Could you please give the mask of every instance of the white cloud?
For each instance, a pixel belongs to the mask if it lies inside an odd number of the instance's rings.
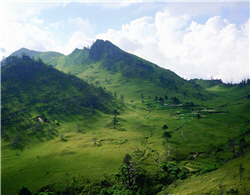
[[[9,23],[8,28],[4,28],[1,33],[4,38],[1,43],[4,48],[6,49],[3,53],[4,56],[7,56],[12,52],[21,48],[21,47],[25,47],[31,49],[41,51],[45,51],[53,49],[56,43],[54,35],[50,32],[39,29],[37,26],[30,24],[24,24],[26,25],[16,22],[13,22]]]
[[[118,0],[120,1],[114,0],[100,0],[102,1],[98,0],[100,1],[79,1],[87,5],[92,6],[99,6],[103,8],[104,9],[108,9],[113,10],[122,8],[131,6],[133,4],[139,3],[142,1],[140,0]]]
[[[70,54],[75,48],[83,49],[83,48],[91,45],[93,41],[94,40],[87,37],[86,37],[84,33],[80,31],[76,31],[73,35],[69,40],[68,44],[64,46],[62,46],[55,48],[55,50],[60,52],[66,55]]]
[[[38,50],[43,51],[48,50],[53,48],[56,43],[56,40],[52,32],[45,31],[37,27],[36,25],[40,25],[44,23],[43,19],[39,18],[40,11],[60,5],[58,4],[60,3],[36,2],[31,1],[27,2],[10,2],[4,1],[6,2],[1,2],[1,9],[2,13],[0,15],[0,26],[1,26],[0,30],[1,38],[0,46],[6,49],[0,53],[4,56],[9,55],[16,50],[22,47],[26,47],[30,49]]]
[[[95,37],[109,40],[123,49],[173,71],[185,78],[201,78],[210,79],[210,77],[221,79],[225,82],[229,82],[233,79],[234,82],[239,82],[244,78],[249,78],[249,20],[245,23],[239,26],[228,21],[218,16],[209,18],[205,24],[200,24],[192,20],[187,15],[173,16],[166,10],[163,12],[158,12],[155,16],[155,18],[145,17],[132,21],[128,24],[124,25],[120,31],[116,31],[111,29],[106,33],[101,34]]]
[[[60,27],[64,27],[63,22],[64,21],[60,21],[55,23],[50,23],[50,25],[49,26],[55,29],[59,29]]]
[[[16,2],[18,1],[13,2],[9,2],[5,1],[6,2],[2,2],[2,14],[4,22],[9,22],[13,21],[18,22],[25,22],[31,17],[38,16],[40,13],[40,11],[50,8],[60,5],[60,3],[50,2],[36,2],[38,1],[31,2],[33,1],[25,2]]]
[[[94,32],[94,25],[91,25],[88,19],[84,19],[80,17],[73,18],[71,17],[68,19],[69,25],[75,26],[73,27],[77,29],[77,31],[81,31],[85,33],[85,35],[92,35]]]
[[[33,18],[35,19],[31,19],[31,22],[34,24],[43,24],[44,22],[44,20],[43,19],[39,19]]]

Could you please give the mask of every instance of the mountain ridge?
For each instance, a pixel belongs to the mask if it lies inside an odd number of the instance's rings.
[[[162,68],[157,65],[132,54],[126,52],[122,50],[109,41],[97,40],[90,48],[76,49],[70,54],[66,56],[57,54],[56,56],[49,58],[50,52],[45,53],[40,53],[39,56],[42,60],[56,68],[66,73],[70,73],[90,83],[97,83],[101,86],[106,88],[113,93],[123,94],[124,90],[115,86],[124,85],[124,88],[129,88],[134,85],[135,85],[137,89],[141,88],[143,90],[133,90],[126,92],[126,97],[133,101],[135,98],[140,101],[141,93],[145,94],[145,97],[151,97],[159,96],[163,97],[165,96],[176,97],[185,101],[190,101],[195,99],[199,101],[205,98],[206,100],[210,95],[203,88],[182,78],[170,70]],[[157,88],[157,91],[152,89]],[[148,86],[147,90],[145,86]]]

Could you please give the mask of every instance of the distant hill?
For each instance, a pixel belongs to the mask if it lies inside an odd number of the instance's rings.
[[[202,80],[204,79],[192,79],[190,80],[189,81],[189,82],[195,84],[199,85],[204,88],[208,88],[218,85],[223,84],[222,80],[220,79]]]
[[[122,50],[108,41],[98,40],[89,49],[87,48],[81,49],[75,49],[70,55],[66,56],[51,52],[39,53],[35,53],[27,50],[27,54],[32,56],[39,57],[45,62],[66,73],[70,73],[83,79],[89,83],[93,83],[97,86],[101,86],[112,92],[117,94],[118,96],[123,95],[128,100],[153,99],[157,97],[165,97],[172,98],[176,97],[182,101],[180,102],[193,101],[199,101],[210,98],[210,94],[194,83],[191,83],[180,77],[172,71],[162,68],[152,63]],[[22,52],[18,51],[11,55],[15,55]]]

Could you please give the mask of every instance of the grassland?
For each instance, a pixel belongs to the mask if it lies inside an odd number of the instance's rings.
[[[161,170],[159,166],[164,162],[173,161],[178,163],[181,168],[188,168],[191,172],[196,173],[218,162],[218,159],[229,160],[234,156],[228,148],[228,139],[238,138],[250,125],[245,121],[250,119],[248,110],[250,103],[247,98],[232,102],[234,96],[228,98],[229,104],[219,108],[218,112],[203,110],[188,109],[181,107],[164,107],[152,101],[149,107],[139,101],[126,103],[118,109],[119,114],[117,118],[118,122],[115,130],[112,121],[114,116],[101,113],[90,119],[86,120],[76,117],[65,118],[59,121],[60,125],[57,129],[58,136],[50,140],[39,140],[35,139],[21,150],[13,150],[8,147],[6,142],[2,142],[2,194],[17,194],[21,187],[25,186],[35,193],[46,186],[50,189],[56,191],[63,191],[73,186],[82,190],[82,192],[100,181],[104,177],[112,178],[127,153],[131,154],[148,173],[153,175]],[[181,181],[176,189],[170,185],[165,191],[175,194],[198,194],[208,192],[218,192],[222,190],[239,189],[240,191],[249,190],[247,181],[249,181],[249,154],[224,165],[216,171]],[[238,175],[238,163],[242,163],[245,169],[243,178],[240,183],[235,179]],[[172,133],[172,138],[166,141],[162,137],[164,123],[168,126],[168,131]],[[197,112],[201,113],[202,118],[198,120],[196,116]],[[193,153],[202,154],[193,159]],[[218,147],[224,150],[216,153]],[[229,171],[224,171],[230,168],[230,177],[227,177]],[[93,137],[97,139],[95,146]],[[213,104],[208,102],[210,108]],[[249,136],[245,138],[249,141]]]

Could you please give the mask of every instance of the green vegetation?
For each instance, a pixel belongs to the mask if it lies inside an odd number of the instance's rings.
[[[145,195],[160,194],[249,194],[250,190],[249,162],[250,156],[250,85],[247,81],[237,85],[219,83],[210,85],[208,81],[201,81],[193,83],[180,78],[169,70],[164,70],[135,56],[125,53],[110,43],[98,40],[90,49],[76,50],[68,56],[55,53],[30,52],[37,61],[22,53],[19,58],[14,56],[6,59],[2,68],[2,90],[1,165],[1,193],[5,195],[14,194],[34,194],[38,195],[57,194],[141,194]],[[42,60],[53,65],[46,65]]]

